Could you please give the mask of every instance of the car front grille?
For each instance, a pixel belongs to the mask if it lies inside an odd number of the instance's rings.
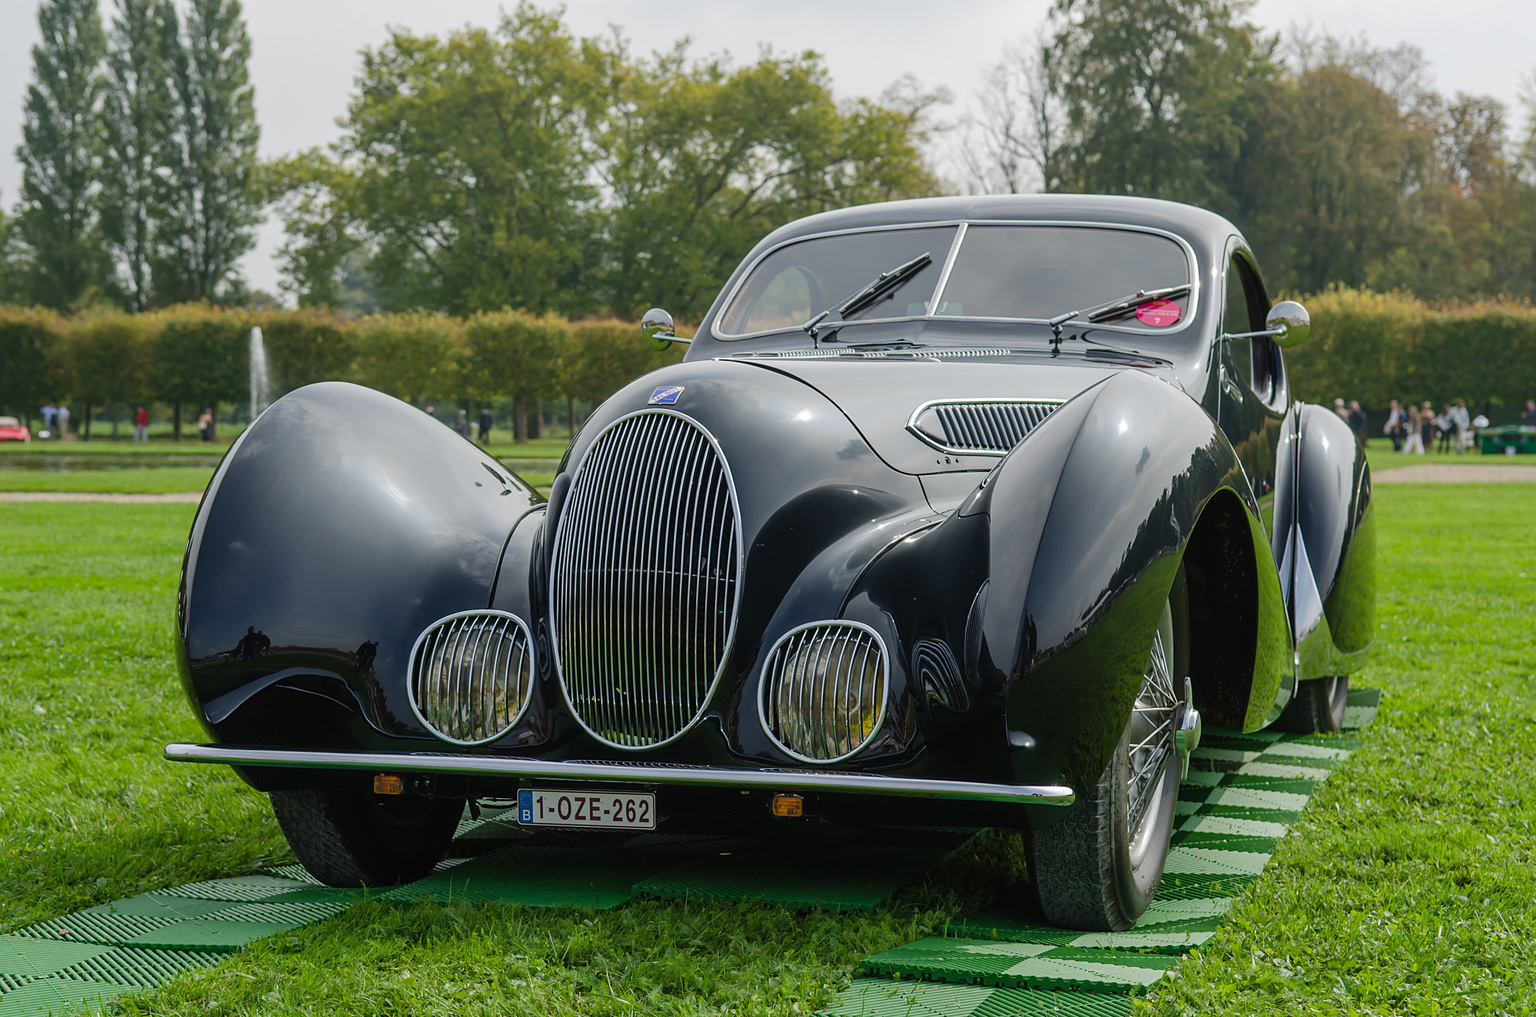
[[[999,455],[1006,454],[1060,404],[1052,401],[1026,400],[991,400],[970,402],[964,401],[930,403],[920,408],[913,416],[908,426],[912,432],[934,447],[949,453]]]
[[[557,672],[577,721],[599,740],[615,747],[637,749],[657,746],[680,736],[698,718],[723,667],[734,632],[741,563],[737,502],[728,469],[713,438],[696,421],[670,410],[647,410],[618,420],[593,441],[576,472],[558,526],[551,578],[551,604]]]
[[[527,708],[533,685],[534,662],[530,634],[524,621],[506,612],[485,610],[456,613],[436,621],[419,636],[410,656],[410,703],[419,720],[438,737],[457,744],[477,744],[495,740],[513,727]]]

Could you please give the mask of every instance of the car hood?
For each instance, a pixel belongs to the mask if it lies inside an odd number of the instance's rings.
[[[950,359],[929,357],[808,359],[751,357],[737,361],[796,378],[820,392],[845,413],[877,455],[892,468],[903,473],[926,476],[991,470],[999,456],[944,454],[920,439],[906,427],[920,407],[929,402],[990,399],[1064,402],[1125,367],[1018,357]]]

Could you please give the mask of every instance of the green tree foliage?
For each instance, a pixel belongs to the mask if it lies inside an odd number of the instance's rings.
[[[1240,18],[1244,6],[1223,0],[1057,0],[1053,13],[1061,25],[1053,40],[1057,80],[1070,138],[1062,153],[1063,190],[1132,194],[1186,201],[1224,210],[1234,206],[1230,177],[1252,121],[1255,103],[1274,70],[1266,46],[1253,25]]]
[[[590,119],[601,112],[613,56],[593,41],[573,38],[556,15],[522,4],[492,31],[468,27],[441,39],[396,33],[385,46],[364,52],[358,93],[350,105],[338,154],[351,179],[332,190],[354,228],[373,250],[372,270],[390,306],[426,306],[465,314],[510,304],[538,311],[569,308],[579,289],[595,192],[589,181],[586,139]]]
[[[262,327],[264,345],[267,351],[275,392],[282,392],[315,382],[347,378],[357,354],[356,331],[336,316],[309,308],[295,310],[273,310],[251,316],[251,324]]]
[[[685,316],[701,316],[740,257],[761,237],[783,223],[807,214],[847,205],[934,193],[937,186],[916,147],[923,137],[922,114],[934,97],[919,94],[904,108],[861,100],[838,108],[822,59],[810,52],[791,59],[766,55],[753,65],[734,69],[718,58],[689,64],[681,45],[669,55],[629,66],[600,140],[604,155],[599,165],[612,192],[602,305],[630,315],[660,303]]]
[[[158,166],[167,158],[175,127],[175,101],[165,47],[168,36],[174,40],[175,12],[166,0],[118,0],[118,9],[107,47],[104,97],[105,153],[102,163],[102,229],[124,277],[124,300],[131,310],[145,310],[152,301],[150,269],[156,255],[162,216]]]
[[[238,0],[191,0],[184,33],[177,34],[175,18],[168,11],[163,23],[171,67],[176,96],[176,136],[164,164],[168,167],[160,197],[165,217],[160,228],[160,248],[153,274],[156,295],[164,301],[211,300],[231,295],[237,260],[252,248],[262,202],[257,173],[258,128],[248,70],[250,45]]]
[[[612,309],[628,314],[662,301],[684,316],[701,314],[736,261],[763,234],[792,217],[847,204],[932,193],[937,187],[919,152],[933,96],[911,85],[880,100],[837,104],[820,57],[764,58],[736,69],[720,59],[690,62],[681,48],[668,55],[637,62],[620,41],[576,38],[559,16],[524,3],[492,30],[467,29],[439,38],[397,33],[380,49],[365,51],[358,89],[343,125],[345,138],[328,153],[306,152],[270,165],[267,186],[286,224],[285,287],[303,303],[337,306],[362,255],[384,307],[428,307],[464,315],[511,306],[538,313],[580,314]]]
[[[96,0],[43,0],[37,8],[41,41],[32,48],[33,82],[28,88],[24,106],[23,143],[16,149],[23,173],[17,229],[26,250],[29,295],[34,302],[57,309],[78,307],[100,292],[108,270],[101,241],[96,194],[102,147],[100,112],[102,88],[99,69],[106,48]]]
[[[170,308],[155,315],[159,328],[154,347],[151,383],[158,400],[176,405],[211,406],[220,401],[240,401],[249,395],[249,331],[251,324],[245,313],[204,304],[192,304]]]
[[[654,352],[642,342],[635,341],[637,330],[633,323],[609,319],[595,319],[576,323],[572,327],[568,353],[563,363],[559,390],[569,398],[595,402],[600,401],[634,379],[668,364],[680,362],[685,351],[684,346],[675,343],[662,353]]]
[[[82,437],[89,437],[91,407],[149,399],[150,380],[155,354],[152,344],[156,324],[146,317],[112,312],[77,316],[64,331],[61,346],[61,365],[65,391],[74,401],[85,404],[80,424]]]
[[[459,388],[464,345],[463,326],[459,320],[437,312],[407,312],[363,319],[357,325],[357,357],[355,363],[355,379],[361,383],[413,403],[428,397],[453,392]]]
[[[8,413],[30,419],[44,400],[52,394],[49,375],[49,349],[58,345],[62,331],[62,322],[52,313],[44,309],[0,306],[0,406]]]

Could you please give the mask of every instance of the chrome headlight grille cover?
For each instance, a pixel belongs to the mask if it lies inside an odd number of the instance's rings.
[[[857,754],[874,739],[885,719],[889,695],[889,661],[884,642],[872,628],[859,622],[838,620],[798,626],[779,639],[766,658],[759,687],[759,714],[764,728],[776,745],[795,759],[813,763],[835,763]]]
[[[522,718],[531,698],[535,672],[531,634],[525,621],[507,612],[491,610],[458,612],[433,622],[417,639],[410,654],[408,688],[410,705],[418,720],[442,740],[461,745],[483,744],[501,737]]]
[[[650,749],[679,738],[699,719],[726,665],[735,630],[743,564],[738,503],[728,466],[715,438],[695,420],[673,410],[648,409],[619,418],[593,440],[576,471],[557,528],[550,581],[550,608],[555,665],[567,703],[578,724],[603,743],[621,749]]]
[[[1005,455],[1051,412],[1060,405],[1060,401],[1040,400],[989,400],[957,400],[926,403],[914,412],[907,425],[909,431],[936,449],[953,454],[969,455]]]

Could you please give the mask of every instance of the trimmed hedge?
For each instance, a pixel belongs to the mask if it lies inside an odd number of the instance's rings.
[[[465,320],[426,311],[350,319],[314,309],[255,311],[192,303],[140,315],[105,313],[63,318],[41,309],[0,306],[0,409],[30,417],[47,398],[93,405],[155,401],[193,407],[248,399],[249,330],[260,324],[273,375],[273,395],[320,380],[353,380],[410,401],[512,399],[517,409],[553,398],[597,402],[642,373],[682,359],[681,345],[657,355],[646,347],[635,324],[609,319],[574,322],[512,310],[482,313]],[[1305,300],[1314,321],[1311,341],[1285,355],[1297,398],[1328,405],[1337,396],[1377,409],[1396,397],[1405,403],[1463,398],[1475,406],[1516,405],[1536,396],[1536,307],[1511,300],[1435,307],[1403,294],[1335,288]]]

